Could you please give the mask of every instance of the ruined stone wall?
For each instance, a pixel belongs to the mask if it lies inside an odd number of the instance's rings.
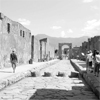
[[[0,19],[0,68],[3,67],[9,67],[11,66],[10,61],[10,54],[13,49],[15,50],[18,57],[18,64],[21,64],[28,63],[29,60],[31,56],[31,34],[30,30],[27,29],[19,23],[14,21],[13,21],[7,17],[5,16],[1,13],[0,16],[1,14]],[[8,27],[8,23],[9,25],[9,30]],[[22,33],[21,31],[22,29]]]
[[[38,60],[39,58],[40,60],[40,46],[39,41],[35,36],[34,39],[34,61],[37,62]]]
[[[82,45],[81,52],[85,53],[86,54],[88,50],[92,50],[93,51],[95,49],[99,51],[100,51],[100,36],[95,36],[93,37],[89,39],[88,38],[88,42],[83,42]]]
[[[48,55],[48,59],[53,58],[54,58],[54,47],[50,45],[50,41],[51,40],[47,39],[46,48],[46,54]]]
[[[54,47],[53,47],[49,45],[49,48],[50,58],[54,58]]]
[[[91,48],[92,50],[95,49],[99,51],[100,51],[100,36],[96,36],[92,38],[91,39]]]

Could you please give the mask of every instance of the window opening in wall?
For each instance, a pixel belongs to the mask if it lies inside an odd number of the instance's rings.
[[[20,36],[22,36],[22,30],[20,30]]]
[[[7,23],[7,32],[10,33],[10,25],[11,24]]]
[[[23,30],[23,37],[25,37],[25,32]]]
[[[31,32],[29,35],[29,39],[31,36]]]

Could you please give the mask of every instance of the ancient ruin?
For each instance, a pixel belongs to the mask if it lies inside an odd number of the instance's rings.
[[[46,60],[46,44],[47,44],[47,38],[40,39],[40,61]],[[43,46],[43,43],[44,43],[44,46]],[[43,48],[44,47],[44,48]],[[44,49],[44,50],[43,50]],[[44,52],[43,52],[44,51]]]
[[[10,19],[1,13],[0,14],[0,67],[11,66],[10,61],[10,57],[9,57],[12,50],[14,49],[16,51],[18,58],[18,62],[19,66],[21,64],[28,63],[31,57],[31,32],[30,30],[26,28],[22,25],[21,24]]]
[[[72,43],[59,43],[59,48],[58,46],[59,50],[59,59],[62,59],[62,46],[64,45],[68,45],[69,47],[69,57],[67,58],[71,59],[72,52],[71,54],[72,50]]]

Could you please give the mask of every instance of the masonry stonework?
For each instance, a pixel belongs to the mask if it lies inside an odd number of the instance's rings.
[[[28,62],[31,57],[31,34],[30,30],[29,30],[19,23],[14,21],[13,21],[1,13],[0,14],[0,68],[3,67],[7,67],[11,66],[10,63],[10,54],[12,51],[14,49],[18,57],[18,62],[19,66],[21,64],[29,63]]]
[[[37,62],[38,62],[38,61],[40,58],[40,46],[39,41],[35,36],[34,39],[34,61]]]
[[[92,50],[93,51],[95,49],[99,51],[100,51],[100,36],[95,36],[91,38],[90,37],[86,43],[86,41],[82,43],[82,47],[80,48],[82,48],[82,52],[86,54],[88,50]]]

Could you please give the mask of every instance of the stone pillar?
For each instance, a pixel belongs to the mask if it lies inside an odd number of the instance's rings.
[[[46,57],[46,42],[44,42],[45,46],[45,54],[44,52],[45,55],[45,59]]]
[[[62,59],[62,49],[60,43],[59,46],[59,59]]]
[[[71,59],[72,57],[72,45],[73,44],[69,45],[69,58],[67,59]]]
[[[42,61],[42,42],[40,40],[40,61]]]
[[[32,63],[34,58],[34,36],[32,36],[31,39],[31,58],[29,63],[33,64]]]

